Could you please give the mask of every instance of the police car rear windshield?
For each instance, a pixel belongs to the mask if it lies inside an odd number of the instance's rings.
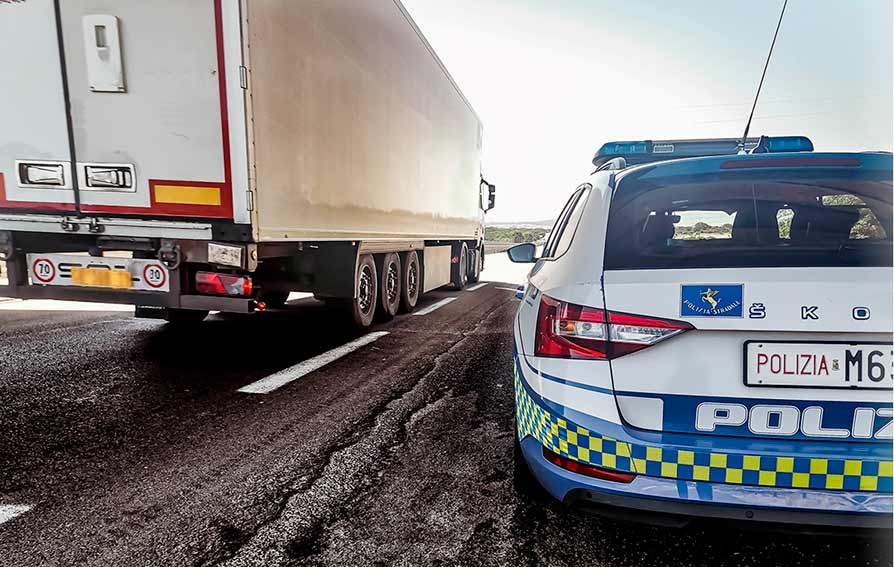
[[[795,176],[777,175],[771,178],[715,176],[709,180],[660,185],[635,180],[619,186],[610,210],[605,269],[663,269],[688,268],[892,266],[892,184],[890,178],[864,179],[854,176],[848,179],[799,179]]]

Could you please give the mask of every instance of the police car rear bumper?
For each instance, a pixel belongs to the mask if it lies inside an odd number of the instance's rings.
[[[759,522],[765,522],[858,529],[891,529],[894,498],[890,493],[877,493],[800,489],[785,489],[670,479],[640,475],[628,484],[600,480],[573,473],[550,463],[543,457],[543,446],[534,437],[526,437],[522,442],[522,451],[534,477],[555,498],[571,505],[587,508],[595,505],[617,507],[653,513]]]

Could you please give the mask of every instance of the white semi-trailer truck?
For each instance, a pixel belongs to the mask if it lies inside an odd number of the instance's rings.
[[[135,304],[137,315],[186,322],[200,321],[211,311],[250,313],[283,305],[291,291],[312,292],[318,298],[344,305],[360,326],[369,326],[377,312],[386,317],[415,307],[421,294],[444,285],[459,287],[476,280],[483,266],[484,213],[494,206],[494,187],[483,180],[481,168],[482,124],[399,0],[6,0],[0,4],[0,258],[6,262],[8,283],[0,286],[0,296]]]

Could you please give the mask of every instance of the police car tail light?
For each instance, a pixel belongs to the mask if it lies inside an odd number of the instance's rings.
[[[577,305],[542,296],[538,317],[538,326],[535,341],[535,356],[554,358],[591,359],[612,359],[641,350],[694,328],[686,322],[613,312],[602,309]]]
[[[538,327],[535,342],[535,354],[540,357],[586,359],[607,359],[607,345],[608,331],[605,321],[604,310],[572,304],[555,300],[546,296],[542,296],[538,317]]]
[[[251,296],[253,288],[252,278],[247,277],[205,272],[198,272],[196,275],[196,289],[199,293],[217,295],[244,297]]]
[[[622,313],[609,312],[609,338],[611,346],[611,358],[615,358],[641,350],[694,328],[691,324],[681,321],[662,319]]]

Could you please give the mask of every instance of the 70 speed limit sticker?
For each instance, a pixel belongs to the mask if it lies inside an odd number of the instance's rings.
[[[168,269],[157,260],[95,257],[54,254],[28,254],[27,259],[32,285],[65,286],[78,286],[71,279],[72,269],[80,267],[101,270],[118,270],[130,272],[132,284],[130,290],[145,291],[166,292],[170,290],[170,274]]]

